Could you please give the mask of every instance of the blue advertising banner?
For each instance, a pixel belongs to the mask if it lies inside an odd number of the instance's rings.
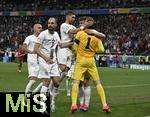
[[[142,13],[140,14],[146,13],[150,13],[150,8],[148,7],[143,7],[141,8],[121,8],[105,9],[86,9],[72,10],[78,15],[100,15],[107,14],[105,15],[110,14],[131,14]],[[46,11],[13,11],[9,12],[9,11],[0,12],[0,16],[50,16],[61,15],[65,15],[65,13],[69,10],[48,10]]]

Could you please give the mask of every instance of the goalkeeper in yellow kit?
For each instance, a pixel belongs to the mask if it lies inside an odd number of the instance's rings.
[[[100,82],[100,81],[97,69],[95,63],[94,57],[95,53],[100,53],[104,52],[104,48],[102,43],[100,39],[94,36],[89,35],[84,31],[79,31],[76,35],[76,37],[74,45],[76,49],[76,61],[73,78],[72,92],[71,94],[72,100],[71,111],[73,114],[76,110],[77,112],[77,100],[79,89],[79,85],[80,81],[83,81],[86,74],[87,72],[90,76],[91,80],[93,80],[98,93],[101,98],[102,104],[102,110],[107,112],[110,113],[111,111],[109,107],[106,102],[106,99],[104,90]],[[84,23],[90,22],[89,21],[94,23],[94,19],[91,17],[87,17],[87,18]]]

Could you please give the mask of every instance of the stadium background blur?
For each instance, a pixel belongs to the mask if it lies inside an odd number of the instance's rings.
[[[74,1],[74,0],[32,0],[6,0],[4,1],[0,0],[0,16],[1,14],[0,21],[0,60],[2,61],[4,56],[9,55],[11,61],[15,61],[15,50],[18,46],[18,44],[24,41],[25,37],[32,33],[32,27],[34,23],[41,23],[45,29],[47,27],[46,24],[47,18],[51,16],[56,16],[58,19],[58,27],[57,29],[59,33],[59,27],[62,22],[64,22],[64,12],[68,10],[74,10],[78,17],[84,15],[90,15],[96,20],[95,29],[106,34],[106,38],[103,42],[105,49],[106,54],[110,53],[113,54],[113,63],[117,62],[116,61],[117,55],[121,55],[125,52],[127,55],[142,55],[142,59],[141,56],[138,56],[134,62],[133,57],[131,58],[128,56],[127,63],[133,63],[140,62],[143,64],[149,64],[150,57],[145,57],[150,54],[150,9],[147,7],[150,6],[150,0],[119,0],[115,1],[111,0],[79,0]],[[98,56],[97,60],[99,60],[98,66],[100,66],[102,56]],[[140,9],[147,9],[143,12],[140,12]],[[110,60],[107,60],[106,67]],[[118,10],[122,7],[122,12]],[[76,27],[78,24],[76,21],[75,23]],[[119,63],[123,63],[122,62],[121,58]],[[104,56],[108,59],[109,54],[108,56]],[[122,58],[122,56],[119,57]]]

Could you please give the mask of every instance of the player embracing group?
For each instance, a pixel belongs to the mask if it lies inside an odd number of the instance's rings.
[[[61,24],[60,29],[60,36],[55,30],[57,26],[57,19],[51,16],[48,20],[48,28],[42,32],[42,24],[35,24],[33,28],[34,32],[33,35],[28,36],[25,40],[23,44],[24,50],[28,53],[28,57],[27,61],[28,65],[29,81],[26,87],[25,92],[25,97],[24,101],[26,104],[26,100],[30,92],[36,92],[40,91],[41,94],[45,94],[49,93],[51,97],[51,112],[56,112],[55,104],[55,100],[59,92],[58,92],[61,81],[65,78],[67,78],[66,81],[67,96],[71,95],[72,103],[70,110],[73,113],[78,110],[77,103],[77,98],[79,93],[80,104],[79,109],[81,111],[86,111],[89,109],[89,105],[91,93],[91,88],[89,85],[89,79],[93,80],[94,84],[101,99],[102,103],[102,110],[110,113],[111,111],[109,107],[106,102],[105,93],[100,81],[94,58],[95,53],[100,53],[104,52],[104,48],[101,39],[105,38],[104,34],[97,31],[92,28],[94,24],[94,18],[87,16],[81,17],[78,19],[79,23],[78,29],[73,24],[75,20],[75,15],[73,11],[68,11],[65,16],[66,18],[65,22]],[[37,78],[41,79],[41,82],[36,89],[32,90],[32,86],[36,81]],[[47,112],[45,111],[41,113],[47,114]]]

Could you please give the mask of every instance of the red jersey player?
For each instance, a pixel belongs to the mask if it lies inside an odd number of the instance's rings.
[[[23,46],[21,45],[20,44],[18,49],[16,49],[17,57],[18,68],[18,72],[22,72],[22,64],[25,54],[24,49],[23,51]]]

